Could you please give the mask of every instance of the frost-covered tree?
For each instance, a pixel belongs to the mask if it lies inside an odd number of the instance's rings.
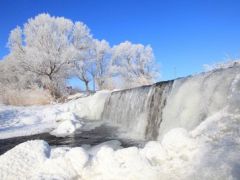
[[[0,68],[0,84],[2,84],[1,88],[7,89],[8,88],[15,89],[19,89],[30,88],[36,84],[36,77],[30,72],[25,72],[17,62],[16,64],[16,62],[12,55],[11,54],[7,56],[1,61]]]
[[[121,79],[123,82],[123,86],[126,87],[131,87],[149,84],[153,82],[158,75],[157,68],[157,66],[154,60],[154,57],[152,49],[149,45],[145,46],[141,44],[132,44],[131,42],[128,41],[121,43],[118,45],[113,47],[113,53],[111,63],[111,71],[112,75],[117,77]]]
[[[53,96],[60,96],[61,90],[59,87],[64,88],[65,86],[65,81],[71,71],[72,64],[76,59],[78,55],[76,49],[77,48],[79,49],[84,48],[84,43],[85,39],[89,37],[89,31],[86,31],[86,26],[82,23],[78,22],[74,23],[70,20],[62,17],[52,17],[48,14],[40,14],[34,18],[29,19],[22,29],[18,27],[11,32],[9,39],[9,45],[11,53],[23,68],[27,71],[31,72],[36,75],[39,76],[45,86],[51,91]]]
[[[24,72],[22,68],[17,64],[15,63],[15,59],[11,58],[14,56],[9,55],[5,57],[0,62],[0,102],[3,103],[9,103],[9,98],[14,100],[10,102],[16,101],[16,97],[19,97],[19,94],[15,94],[14,96],[10,97],[8,96],[10,92],[19,92],[24,89],[31,89],[37,86],[37,82],[38,84],[37,80],[36,76],[35,76],[29,72]]]
[[[91,78],[88,70],[90,65],[90,61],[86,59],[85,60],[75,61],[74,63],[75,71],[73,72],[75,76],[85,84],[86,91],[89,91],[89,83],[91,80]]]
[[[92,67],[94,67],[91,69],[93,69],[91,74],[92,74],[94,80],[94,84],[96,81],[99,90],[109,88],[108,86],[109,82],[108,82],[110,77],[109,76],[109,66],[111,55],[111,49],[108,42],[106,40],[102,40],[100,41],[96,39],[95,41],[94,39],[94,48],[95,56]]]
[[[17,27],[11,31],[8,42],[10,53],[0,62],[0,89],[24,89],[39,88],[49,91],[53,97],[58,98],[65,94],[66,90],[66,80],[74,76],[79,78],[85,84],[87,92],[89,89],[89,84],[92,80],[93,90],[95,90],[95,82],[98,90],[117,88],[120,80],[124,85],[120,87],[130,87],[148,84],[153,82],[158,74],[156,70],[156,65],[151,47],[138,44],[133,44],[127,41],[111,48],[107,41],[94,39],[93,38],[88,27],[83,22],[72,22],[71,20],[61,17],[53,17],[48,14],[41,14],[28,20],[23,27]]]
[[[75,50],[75,55],[76,55],[74,60],[73,65],[74,70],[72,75],[77,77],[85,84],[86,90],[87,91],[89,91],[89,83],[91,80],[90,72],[90,68],[92,64],[93,56],[92,52],[93,48],[93,40],[88,27],[82,23],[76,23],[75,26],[73,33],[73,42]]]

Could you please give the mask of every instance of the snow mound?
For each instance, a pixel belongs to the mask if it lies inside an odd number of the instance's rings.
[[[34,173],[33,179],[81,179],[80,176],[82,170],[86,164],[89,158],[89,155],[80,147],[76,147],[78,148],[73,148],[68,151],[62,156],[55,158],[49,159],[42,164]]]
[[[40,165],[49,157],[50,153],[50,148],[48,144],[44,141],[38,140],[34,140],[36,141],[29,141],[16,146],[16,147],[10,150],[1,156],[0,157],[0,179],[29,179],[33,175],[32,174],[38,167]]]
[[[55,119],[57,123],[58,122],[62,122],[67,120],[76,121],[77,121],[77,119],[73,112],[62,112],[58,114],[57,114]]]
[[[96,155],[99,150],[103,147],[109,147],[115,150],[123,148],[121,146],[121,142],[117,140],[110,140],[112,141],[108,141],[97,145],[93,147],[89,148],[88,149],[89,154],[94,155]]]
[[[100,120],[102,112],[103,112],[104,106],[106,100],[109,96],[111,92],[112,91],[102,90],[92,95],[82,98],[76,99],[78,100],[71,101],[63,106],[63,108],[65,111],[74,112],[78,117],[82,119],[95,120]]]
[[[74,133],[76,129],[83,127],[81,126],[83,125],[79,122],[74,121],[70,120],[65,120],[67,121],[64,121],[58,125],[58,127],[54,130],[50,132],[50,134],[58,137],[63,137]]]
[[[82,123],[78,120],[74,114],[75,113],[69,112],[66,112],[58,114],[56,118],[56,123],[57,121],[58,125],[54,130],[50,132],[50,134],[58,137],[62,137],[73,134],[74,133],[76,129],[78,129],[82,127]]]

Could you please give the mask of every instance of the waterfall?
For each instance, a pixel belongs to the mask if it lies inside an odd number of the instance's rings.
[[[221,69],[184,78],[180,79],[174,81],[171,91],[167,98],[167,103],[163,111],[163,120],[160,126],[159,131],[159,135],[158,139],[161,139],[164,134],[170,130],[174,128],[183,128],[189,131],[193,129],[206,119],[229,105],[229,97],[232,95],[231,88],[233,81],[237,78],[240,73],[240,66],[235,66],[225,69]],[[239,104],[235,106],[239,107]]]
[[[233,100],[231,87],[233,82],[240,86],[240,83],[234,82],[235,81],[240,81],[239,74],[240,70],[240,66],[236,65],[229,68],[217,70],[183,78],[181,78],[171,81],[160,82],[152,85],[112,92],[110,96],[106,99],[102,116],[103,120],[117,125],[128,133],[138,138],[149,140],[161,139],[165,133],[174,128],[184,128],[187,130],[191,130],[197,126],[208,117],[221,110],[228,105],[229,97]],[[238,104],[235,104],[236,108],[238,108]]]
[[[147,116],[147,124],[145,132],[145,139],[150,140],[157,139],[160,126],[160,125],[162,121],[162,113],[165,106],[167,102],[167,97],[171,89],[173,81],[169,81],[167,82],[161,82],[153,85],[151,88],[150,98],[146,100],[147,106],[146,112]]]
[[[142,138],[150,140],[158,138],[158,133],[159,129],[162,119],[162,110],[166,103],[166,98],[171,89],[173,81],[167,81],[163,82],[157,83],[153,85],[146,86],[130,89],[120,91],[112,92],[108,100],[106,100],[104,110],[102,115],[102,119],[118,125],[123,129],[126,129],[127,132],[130,132],[139,138]]]

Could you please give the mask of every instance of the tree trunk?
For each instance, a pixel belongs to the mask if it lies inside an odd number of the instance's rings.
[[[95,93],[95,77],[93,77],[93,90]]]
[[[89,84],[88,86],[89,82],[88,81],[84,81],[87,93],[88,91],[89,93]]]

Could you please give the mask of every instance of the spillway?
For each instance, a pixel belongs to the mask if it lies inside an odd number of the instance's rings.
[[[121,128],[135,137],[141,138],[147,140],[154,140],[161,139],[163,135],[171,129],[180,127],[189,130],[191,130],[198,125],[208,117],[228,106],[231,104],[233,109],[239,107],[239,100],[236,104],[230,103],[234,100],[233,87],[237,93],[240,88],[239,78],[240,66],[235,64],[233,67],[203,73],[196,75],[169,81],[160,82],[152,85],[117,91],[111,93],[111,94],[106,100],[102,114],[102,119],[107,122],[118,125]]]

